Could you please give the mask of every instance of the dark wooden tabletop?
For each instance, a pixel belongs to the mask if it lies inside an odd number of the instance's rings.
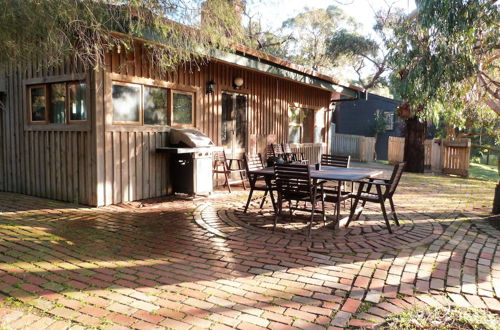
[[[309,165],[311,169],[311,177],[314,179],[328,180],[345,181],[356,181],[377,176],[383,173],[382,170],[377,169],[363,168],[346,168],[340,167],[322,166],[320,171],[315,170],[315,165]],[[263,169],[259,170],[250,171],[250,173],[259,175],[268,176],[274,175],[274,167],[268,167]]]

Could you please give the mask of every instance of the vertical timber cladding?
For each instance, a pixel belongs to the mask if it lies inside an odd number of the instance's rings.
[[[106,72],[95,74],[96,88],[95,95],[96,121],[94,125],[96,137],[97,196],[96,205],[106,205],[160,196],[171,192],[167,155],[155,153],[156,146],[165,146],[168,142],[168,126],[158,126],[112,125],[112,103],[111,86],[112,80],[121,77],[130,82],[159,84],[164,87],[196,90],[196,98],[195,127],[206,134],[217,144],[221,144],[220,130],[222,109],[221,104],[222,91],[236,91],[233,87],[234,77],[242,77],[245,83],[238,92],[248,95],[248,134],[263,136],[274,134],[279,142],[286,141],[288,133],[288,104],[295,103],[312,108],[328,108],[331,92],[226,63],[213,61],[200,66],[181,66],[177,71],[168,73],[163,77],[154,76],[146,58],[142,53],[141,46],[136,46],[134,51],[127,54],[113,52],[106,55]],[[211,79],[216,83],[214,93],[206,95],[206,85]],[[103,124],[98,122],[102,119]]]
[[[26,86],[32,84],[75,80],[75,76],[85,79],[89,84],[88,75],[83,74],[83,69],[68,62],[64,62],[57,66],[49,68],[43,67],[40,70],[36,64],[19,67],[9,67],[6,73],[6,106],[1,115],[1,124],[3,144],[3,163],[0,169],[2,176],[3,186],[2,190],[6,191],[26,194],[60,200],[85,204],[91,204],[93,191],[91,182],[92,172],[90,141],[90,125],[28,125],[28,110]],[[88,117],[92,117],[90,109]]]

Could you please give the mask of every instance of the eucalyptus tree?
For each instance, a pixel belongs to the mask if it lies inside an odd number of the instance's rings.
[[[423,141],[425,137],[425,122],[428,118],[436,121],[440,118],[457,127],[474,121],[474,117],[490,108],[495,110],[499,100],[498,60],[499,54],[499,9],[494,0],[422,0],[417,2],[417,11],[408,16],[395,17],[385,24],[393,30],[393,36],[386,40],[386,46],[391,52],[389,57],[390,65],[393,66],[392,84],[405,101],[400,111],[408,114],[405,158],[411,171],[423,171]]]
[[[198,0],[44,0],[0,0],[0,64],[15,64],[37,62],[48,66],[56,64],[67,58],[72,58],[84,66],[98,70],[103,64],[104,54],[113,48],[120,52],[131,50],[134,46],[134,40],[140,39],[152,61],[153,69],[161,74],[168,70],[172,70],[181,63],[198,63],[204,60],[207,49],[229,49],[234,42],[241,42],[243,35],[238,13],[233,4],[239,1],[221,0],[209,0],[203,3]]]
[[[324,9],[313,9],[305,8],[305,11],[283,22],[282,27],[284,32],[291,35],[290,41],[286,45],[288,52],[288,57],[298,63],[314,69],[329,73],[334,65],[332,59],[329,55],[328,42],[329,37],[339,31],[346,26],[356,27],[357,23],[340,8],[332,5]]]

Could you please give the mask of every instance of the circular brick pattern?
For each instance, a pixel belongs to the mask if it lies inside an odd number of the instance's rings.
[[[390,234],[385,226],[381,212],[376,207],[368,206],[358,221],[353,221],[347,229],[343,225],[335,231],[332,227],[336,217],[327,209],[326,227],[323,222],[320,215],[316,215],[310,239],[306,237],[309,213],[297,212],[291,221],[286,211],[278,220],[277,228],[273,232],[274,214],[270,206],[259,210],[258,205],[259,200],[255,200],[251,205],[247,213],[243,212],[244,202],[230,202],[226,204],[206,205],[202,208],[197,222],[201,225],[215,234],[229,239],[242,241],[258,239],[267,243],[287,247],[299,247],[306,248],[312,251],[328,253],[335,252],[380,252],[411,247],[415,247],[429,243],[438,238],[443,232],[443,227],[427,215],[402,208],[397,209],[405,216],[400,216],[401,227],[396,226],[393,220],[390,221],[394,233]],[[348,209],[341,211],[342,216],[347,216]],[[330,211],[333,205],[328,205]]]

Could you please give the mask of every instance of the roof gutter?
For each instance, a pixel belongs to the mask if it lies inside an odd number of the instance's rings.
[[[356,90],[355,92],[356,92],[354,97],[346,98],[334,99],[330,100],[330,103],[334,103],[333,104],[341,102],[353,101],[360,100],[360,99],[367,100],[368,98],[368,92],[361,92]]]

